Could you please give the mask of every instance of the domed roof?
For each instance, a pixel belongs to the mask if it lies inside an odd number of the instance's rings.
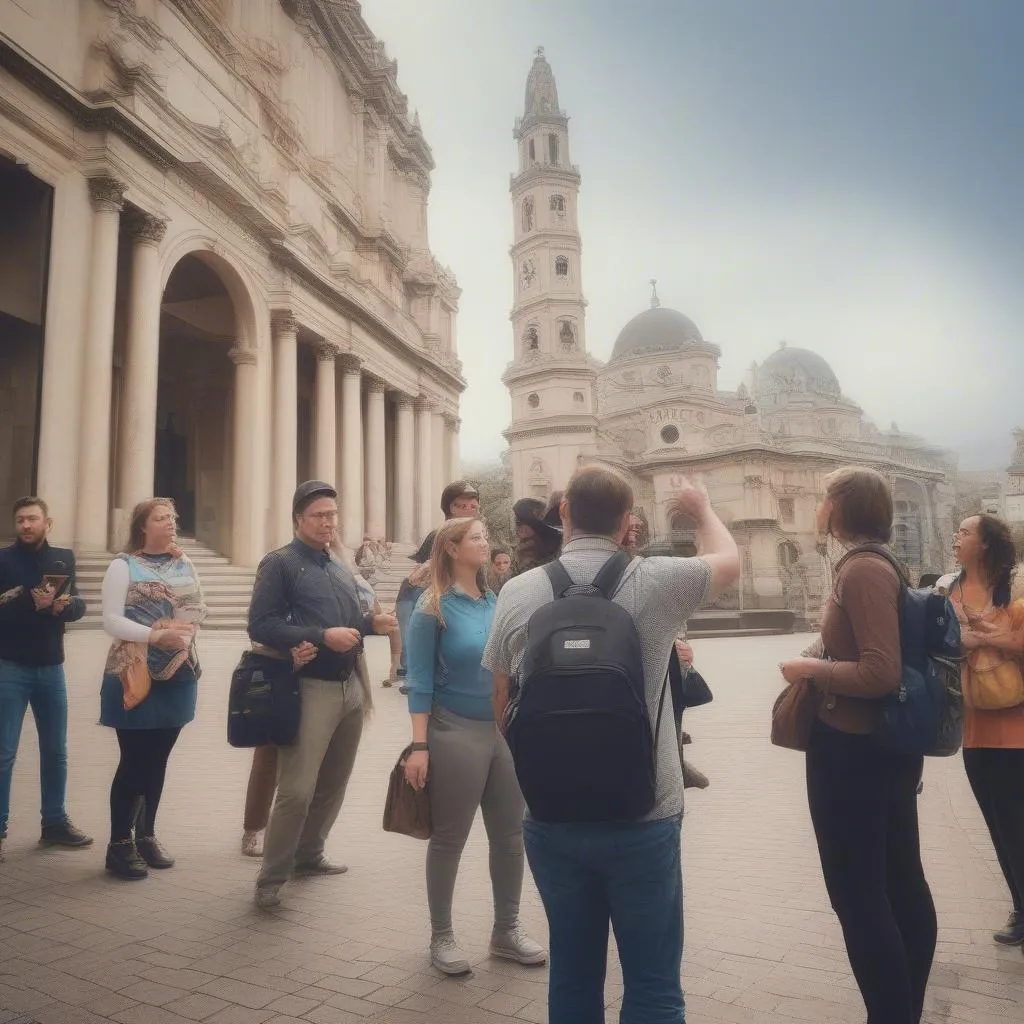
[[[779,401],[781,397],[791,394],[809,394],[840,400],[842,393],[838,379],[827,362],[818,354],[806,349],[788,346],[784,341],[778,349],[762,363],[757,372],[757,399]]]
[[[650,307],[631,319],[620,332],[613,347],[610,362],[648,355],[699,349],[717,353],[717,348],[704,340],[700,331],[692,320],[678,311],[661,306],[655,290]]]

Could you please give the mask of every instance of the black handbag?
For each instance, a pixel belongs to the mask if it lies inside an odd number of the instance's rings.
[[[705,680],[697,670],[691,667],[688,671],[682,673],[681,687],[682,701],[683,706],[687,708],[698,707],[712,702],[713,694]]]
[[[248,650],[243,653],[231,679],[228,704],[227,737],[230,745],[239,748],[249,748],[267,745],[291,745],[298,735],[301,707],[301,693],[299,676],[293,669],[291,658]]]

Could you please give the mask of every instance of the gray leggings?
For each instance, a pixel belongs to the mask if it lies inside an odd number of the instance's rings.
[[[428,844],[426,863],[427,894],[433,934],[452,929],[452,902],[459,863],[478,808],[482,813],[489,842],[489,863],[493,894],[496,929],[508,929],[517,925],[524,870],[522,824],[524,805],[509,749],[493,721],[470,720],[435,705],[429,721],[429,789],[432,819],[432,834]]]

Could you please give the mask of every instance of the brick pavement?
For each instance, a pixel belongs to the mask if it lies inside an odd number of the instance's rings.
[[[202,643],[205,666],[198,720],[186,730],[171,761],[159,832],[179,864],[140,883],[118,883],[101,871],[108,786],[116,759],[113,735],[96,725],[99,670],[107,643],[102,634],[79,632],[69,638],[71,806],[75,821],[98,837],[91,851],[40,850],[35,846],[38,799],[34,729],[28,723],[15,781],[8,863],[0,867],[0,1024],[187,1024],[320,1024],[545,1021],[546,972],[487,959],[490,918],[485,841],[479,822],[466,852],[456,898],[456,929],[476,964],[467,980],[444,980],[428,967],[422,843],[381,832],[380,817],[389,768],[407,736],[407,720],[397,691],[378,690],[378,711],[364,739],[344,811],[329,848],[351,865],[348,875],[289,885],[285,910],[273,915],[257,912],[250,901],[256,865],[237,853],[248,756],[224,743],[225,680],[244,639],[233,634],[207,635]],[[801,758],[767,743],[769,707],[778,689],[774,665],[803,645],[800,637],[697,641],[698,661],[717,692],[715,704],[690,714],[693,759],[713,779],[711,789],[691,796],[683,831],[688,923],[684,979],[691,1022],[862,1024],[864,1015],[824,893],[804,801]],[[926,1021],[976,1023],[1024,1020],[1024,956],[991,943],[990,932],[1006,918],[1007,896],[958,759],[929,762],[921,808],[927,871],[936,895],[941,931]],[[533,934],[545,938],[544,917],[529,880],[522,917]],[[609,971],[609,1020],[615,1019],[622,985],[614,963]],[[385,665],[383,644],[374,640],[371,657],[378,672]]]

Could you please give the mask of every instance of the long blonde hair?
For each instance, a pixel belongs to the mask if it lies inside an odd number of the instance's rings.
[[[441,608],[441,599],[450,589],[454,583],[453,558],[447,549],[449,544],[460,544],[474,524],[484,522],[480,517],[465,517],[448,520],[437,530],[431,551],[430,566],[430,580],[425,594],[423,610],[434,617],[439,621],[441,628],[446,628]],[[476,581],[481,593],[487,593],[486,566],[481,566],[477,573]]]

